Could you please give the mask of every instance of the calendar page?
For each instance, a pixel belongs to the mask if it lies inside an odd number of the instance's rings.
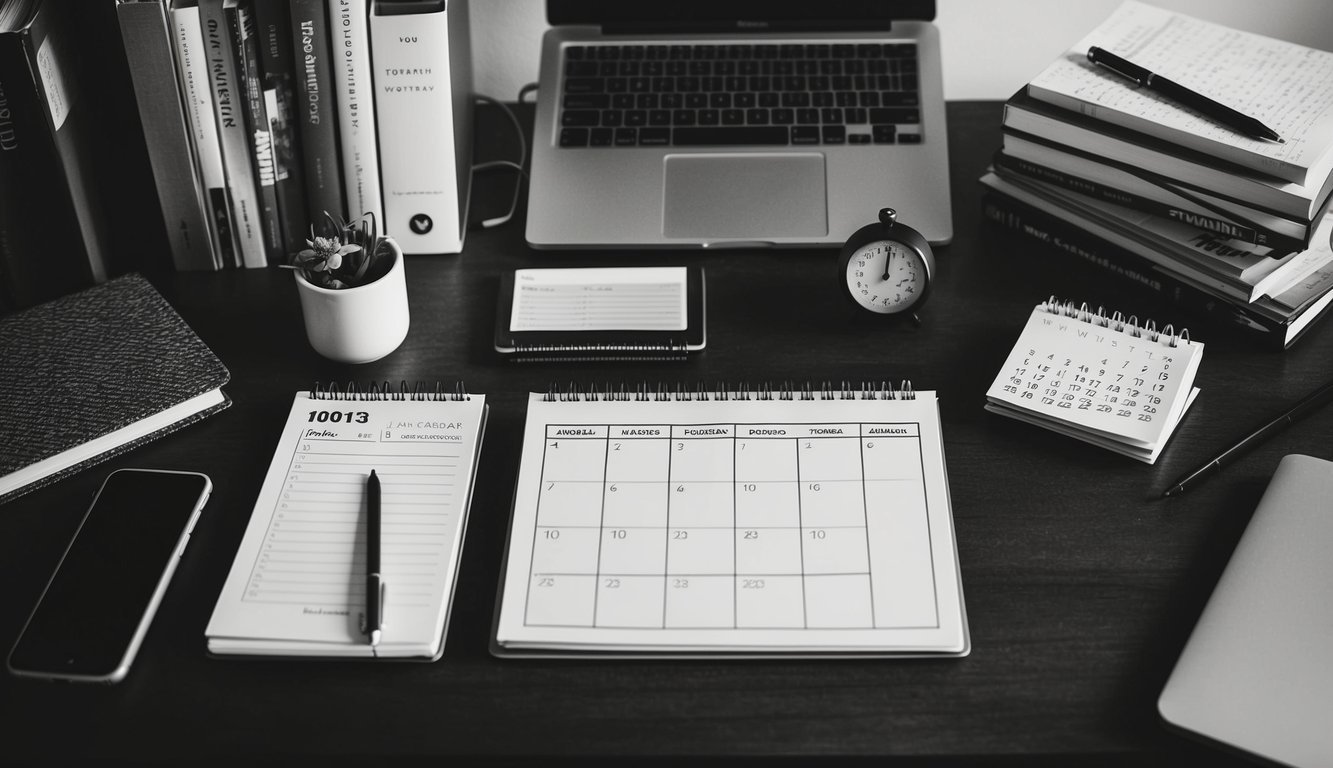
[[[530,397],[497,631],[498,649],[644,652],[650,654],[714,652],[844,652],[963,655],[968,643],[935,393],[922,391],[915,399],[779,399],[660,401],[549,401],[539,394]]]
[[[989,410],[1043,426],[1152,463],[1199,390],[1192,385],[1204,345],[1169,331],[1159,333],[1117,316],[1110,317],[1056,302],[1045,302],[1035,308],[987,394]]]

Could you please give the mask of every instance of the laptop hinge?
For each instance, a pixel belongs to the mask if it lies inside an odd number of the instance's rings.
[[[754,20],[706,21],[682,21],[665,24],[610,24],[601,26],[603,33],[609,35],[632,35],[702,33],[742,34],[777,32],[873,32],[888,31],[892,29],[892,21],[868,22],[864,20],[850,21],[828,20],[774,21]]]

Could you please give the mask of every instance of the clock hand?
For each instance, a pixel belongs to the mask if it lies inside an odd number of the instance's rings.
[[[890,277],[890,266],[892,258],[892,250],[886,254],[885,267],[883,277],[882,275],[882,280],[887,281]]]

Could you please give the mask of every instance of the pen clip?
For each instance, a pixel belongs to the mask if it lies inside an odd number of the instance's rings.
[[[1145,86],[1150,85],[1152,73],[1144,68],[1129,62],[1096,46],[1091,46],[1086,53],[1087,59],[1095,65],[1100,65],[1127,79],[1131,80],[1139,86]]]
[[[382,627],[383,623],[385,607],[385,603],[387,592],[387,583],[382,580],[380,582],[380,595],[378,603],[378,610],[375,619],[375,627]]]

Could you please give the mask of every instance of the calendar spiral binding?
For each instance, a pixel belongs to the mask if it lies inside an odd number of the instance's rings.
[[[590,344],[529,344],[511,342],[514,352],[511,359],[517,363],[540,362],[636,361],[677,361],[687,359],[688,349],[685,343],[668,342],[659,344],[620,344],[612,343]]]
[[[1153,319],[1146,319],[1141,325],[1135,315],[1126,316],[1117,311],[1108,316],[1104,307],[1099,306],[1095,312],[1089,309],[1089,305],[1085,302],[1076,307],[1074,301],[1062,301],[1053,296],[1041,304],[1041,309],[1049,313],[1071,318],[1139,338],[1145,338],[1151,341],[1160,342],[1170,347],[1177,347],[1181,343],[1190,343],[1189,329],[1183,328],[1177,333],[1169,323],[1159,332]]]
[[[720,383],[711,387],[700,382],[692,388],[678,383],[673,387],[664,383],[651,383],[590,385],[583,387],[573,382],[564,386],[552,385],[542,399],[547,402],[600,401],[604,402],[621,401],[740,401],[757,400],[761,401],[830,400],[916,400],[916,393],[910,380],[902,380],[896,388],[886,381],[854,384],[845,380],[839,384],[827,381],[814,385],[809,382],[798,384],[790,382],[766,382],[754,388],[744,382],[733,388]]]
[[[471,400],[471,396],[462,382],[455,384],[452,390],[446,389],[443,383],[437,381],[432,385],[426,382],[419,381],[410,384],[405,380],[399,382],[396,386],[387,381],[381,382],[370,382],[364,385],[352,382],[340,386],[337,382],[321,383],[317,381],[311,391],[313,400],[351,401],[464,401]]]

